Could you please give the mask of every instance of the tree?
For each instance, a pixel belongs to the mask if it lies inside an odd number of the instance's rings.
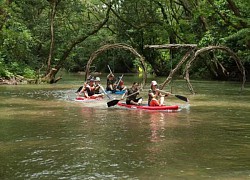
[[[42,80],[47,82],[54,83],[61,78],[56,77],[61,68],[69,69],[82,70],[92,52],[105,44],[118,43],[124,43],[130,45],[145,57],[145,61],[156,75],[161,76],[169,74],[174,66],[178,64],[185,52],[179,49],[173,49],[162,51],[154,51],[143,48],[145,45],[180,44],[197,44],[201,47],[222,45],[231,49],[242,59],[246,69],[250,69],[250,50],[249,5],[248,1],[241,0],[237,1],[227,0],[207,0],[203,1],[191,0],[143,0],[137,1],[125,0],[63,0],[38,0],[34,1],[26,0],[18,1],[5,0],[0,2],[0,67],[2,74],[8,74],[12,75],[19,74],[33,74],[37,71],[44,73]],[[216,67],[216,62],[209,59],[217,59],[234,74],[237,70],[231,59],[219,52],[211,52],[203,56],[204,61],[195,61],[196,67],[189,73],[194,76],[197,72],[206,74],[209,78],[221,79],[222,69]],[[123,52],[108,51],[95,61],[98,68],[102,70],[106,58],[118,58],[128,69],[132,69],[136,61],[134,57]],[[183,66],[178,73],[182,74]],[[117,66],[122,65],[115,60]]]
[[[249,19],[247,14],[249,13],[249,2],[241,0],[236,2],[229,0],[214,1],[212,0],[203,1],[189,0],[191,1],[183,0],[171,1],[158,0],[140,1],[135,2],[127,0],[128,1],[117,1],[116,9],[111,9],[117,18],[115,28],[117,28],[117,39],[123,42],[125,41],[137,48],[146,58],[146,60],[152,67],[156,75],[166,75],[171,71],[171,67],[179,62],[184,52],[173,49],[169,51],[163,51],[159,52],[144,50],[143,45],[178,43],[197,44],[201,47],[205,47],[209,45],[223,45],[228,47],[238,53],[239,57],[244,60],[246,66],[249,66]],[[214,68],[215,64],[209,59],[218,56],[222,61],[224,57],[223,63],[231,67],[232,72],[238,68],[232,65],[230,60],[226,59],[222,54],[210,54],[204,57],[209,64],[199,63],[195,72],[208,71],[213,78],[221,78],[213,74],[221,74],[221,69]],[[209,68],[202,68],[206,66]]]
[[[65,41],[65,45],[59,58],[59,59],[54,68],[52,68],[48,67],[48,70],[46,75],[44,79],[48,82],[53,83],[57,82],[60,78],[60,77],[57,79],[55,79],[55,77],[57,73],[63,66],[63,65],[75,46],[81,43],[87,39],[89,37],[97,33],[107,22],[109,18],[109,14],[111,6],[111,3],[102,10],[106,10],[106,14],[103,20],[100,20],[98,15],[97,20],[97,21],[94,27],[90,28],[90,30],[84,31],[79,31],[80,33],[76,38],[72,38],[69,43]],[[88,23],[90,19],[91,20],[93,21],[93,17],[95,19],[96,17],[94,13],[94,11],[90,11],[89,13],[88,11],[88,18],[89,16]],[[53,24],[52,24],[54,16],[53,15],[53,14],[55,10],[56,4],[57,3],[53,2],[52,10],[51,23],[53,28]],[[50,61],[53,51],[53,45],[51,45],[51,52],[49,55],[48,62],[48,66],[50,65]],[[51,44],[53,44],[53,39],[51,38]],[[100,4],[99,7],[101,6]],[[52,35],[50,36],[53,37]],[[93,16],[92,14],[93,12]]]
[[[81,46],[85,40],[98,33],[108,21],[111,4],[106,5],[99,1],[86,1],[78,0],[74,1],[68,0],[64,1],[56,0],[45,1],[41,0],[33,1],[26,0],[22,1],[18,1],[5,3],[6,8],[1,6],[1,11],[6,12],[3,14],[9,14],[9,17],[1,22],[1,34],[6,35],[1,38],[2,56],[4,59],[4,64],[15,61],[16,58],[22,63],[26,62],[26,64],[37,70],[44,66],[45,70],[45,74],[43,80],[52,83],[57,81],[56,77],[57,72],[61,69],[69,58],[71,53],[76,49],[81,48]],[[12,48],[13,53],[9,54],[10,48],[14,46],[18,44],[18,48]],[[23,41],[25,45],[17,43]],[[25,55],[25,58],[22,58],[21,54]],[[26,38],[20,41],[21,37]],[[18,31],[14,29],[18,27]],[[26,39],[30,37],[29,41]],[[20,36],[22,32],[23,36]]]

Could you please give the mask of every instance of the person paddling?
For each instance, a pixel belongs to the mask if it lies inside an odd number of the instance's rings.
[[[109,91],[114,91],[115,89],[113,88],[117,85],[115,85],[116,79],[113,73],[110,73],[107,77],[107,85],[106,90]]]
[[[132,85],[132,87],[126,90],[127,91],[123,94],[122,99],[126,96],[127,96],[126,100],[126,104],[139,105],[142,103],[142,97],[137,98],[137,97],[139,94],[139,90],[140,88],[138,83],[136,82],[135,81]],[[133,95],[130,94],[134,94],[135,95]],[[131,96],[130,96],[128,95],[132,95]]]
[[[79,93],[83,88],[87,86],[87,84],[89,84],[90,79],[94,78],[90,75],[89,76],[85,82],[84,82],[82,86],[79,87],[75,93],[78,93],[79,95]]]
[[[95,80],[95,94],[101,94],[100,89],[101,91],[100,77],[96,77]]]
[[[124,75],[120,76],[119,75],[118,82],[116,84],[116,90],[121,91],[126,90],[127,87],[125,85],[123,79],[122,81],[123,76]]]
[[[152,81],[151,84],[151,88],[148,93],[148,105],[151,106],[160,106],[164,105],[163,102],[164,104],[164,99],[165,95],[164,95],[159,92],[158,85],[156,81]],[[168,95],[172,93],[170,93],[165,94]]]

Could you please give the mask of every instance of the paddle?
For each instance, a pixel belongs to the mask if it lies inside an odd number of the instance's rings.
[[[76,92],[74,93],[78,93],[82,90],[83,86],[80,86]]]
[[[113,106],[114,106],[121,100],[123,100],[123,98],[121,99],[117,99],[110,101],[107,103],[108,107]],[[135,92],[127,96],[126,97],[126,98],[136,94],[140,92],[138,91]]]
[[[119,84],[121,81],[123,77],[123,73],[122,75],[119,79],[119,80],[114,89],[114,93],[116,90],[116,89],[119,85]]]
[[[107,65],[109,69],[111,75],[112,74],[113,74],[111,69],[109,65]]]
[[[174,94],[167,92],[157,89],[158,92],[169,95],[172,95],[183,101],[188,102],[189,101],[187,97],[179,95]]]
[[[99,84],[100,87],[106,96],[110,99],[112,98],[107,94],[105,90],[101,84]]]

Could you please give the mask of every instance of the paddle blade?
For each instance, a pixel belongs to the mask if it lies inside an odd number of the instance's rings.
[[[175,95],[175,97],[179,98],[180,100],[184,100],[182,101],[188,102],[188,98],[180,95]]]
[[[78,93],[82,90],[83,86],[80,86],[76,92],[74,93]]]
[[[118,100],[113,100],[111,101],[110,101],[107,103],[108,107],[114,106],[120,101]]]

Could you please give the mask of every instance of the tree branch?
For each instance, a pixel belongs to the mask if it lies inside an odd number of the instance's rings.
[[[85,35],[83,35],[79,37],[70,43],[68,47],[65,50],[60,59],[60,60],[56,66],[56,69],[60,69],[61,67],[62,66],[69,55],[74,47],[78,44],[82,42],[88,38],[90,36],[95,34],[96,33],[108,22],[109,18],[110,11],[112,6],[110,5],[109,5],[107,10],[106,15],[103,21],[99,24],[91,31],[89,32]]]

